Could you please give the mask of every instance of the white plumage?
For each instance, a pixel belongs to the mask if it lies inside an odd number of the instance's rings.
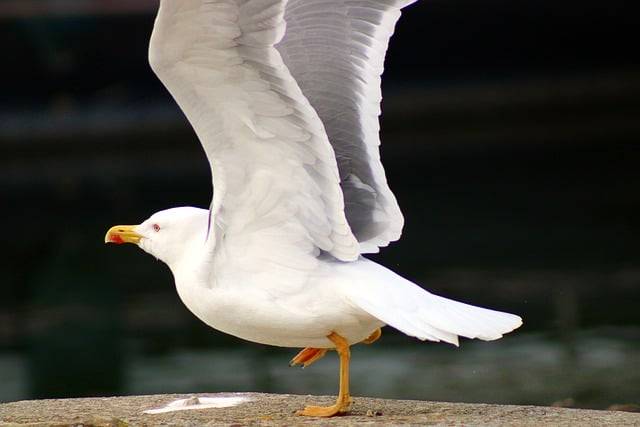
[[[360,342],[385,323],[419,339],[458,344],[458,336],[494,340],[521,325],[519,316],[475,307],[436,296],[362,256],[399,239],[404,219],[387,184],[379,153],[380,80],[387,46],[402,8],[414,0],[161,0],[150,46],[150,65],[185,113],[203,145],[212,169],[214,194],[210,209],[176,208],[157,213],[138,226],[112,228],[106,238],[113,242],[131,241],[170,265],[180,297],[192,312],[210,326],[248,340],[276,346],[334,348],[335,342],[326,337],[335,332],[352,344]]]

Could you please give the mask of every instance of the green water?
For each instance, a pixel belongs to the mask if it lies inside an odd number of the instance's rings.
[[[570,345],[541,334],[515,334],[500,341],[491,343],[464,341],[459,349],[440,344],[422,343],[396,336],[386,337],[372,346],[356,346],[352,353],[352,391],[354,395],[404,399],[543,405],[559,404],[590,408],[606,408],[612,404],[637,403],[640,380],[637,364],[640,359],[640,330],[612,328],[580,332]],[[331,353],[307,369],[291,368],[286,364],[295,351],[240,344],[223,348],[176,348],[165,352],[145,353],[143,341],[132,339],[127,342],[117,370],[112,366],[95,367],[92,373],[80,366],[71,371],[86,373],[73,379],[64,375],[65,363],[58,362],[57,367],[47,365],[52,371],[48,378],[68,387],[64,395],[129,394],[252,391],[304,394],[335,394],[337,385],[337,358]],[[7,401],[32,397],[33,378],[28,363],[22,354],[6,353],[0,356],[0,371],[5,375],[0,391],[0,400]],[[85,358],[86,366],[107,360],[89,353],[72,359],[79,362]],[[118,383],[117,388],[109,389],[104,386]],[[100,393],[91,392],[99,386],[103,386]]]

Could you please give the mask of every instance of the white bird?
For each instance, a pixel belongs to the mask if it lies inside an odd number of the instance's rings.
[[[389,189],[379,155],[380,83],[386,49],[402,8],[416,0],[161,0],[150,44],[150,65],[184,112],[203,146],[211,166],[215,189],[210,210],[182,207],[160,211],[137,226],[115,226],[106,233],[105,242],[134,243],[171,267],[180,299],[196,316],[211,327],[246,340],[276,346],[305,348],[291,362],[307,366],[334,348],[340,356],[340,388],[336,403],[328,407],[308,406],[299,414],[322,417],[347,412],[351,403],[348,372],[351,344],[376,341],[385,323],[420,340],[442,341],[458,345],[458,336],[494,340],[522,325],[519,316],[468,305],[435,295],[362,256],[399,239],[404,221],[395,198]]]

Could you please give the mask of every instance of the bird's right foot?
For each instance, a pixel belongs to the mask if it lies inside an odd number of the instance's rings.
[[[338,397],[335,404],[327,407],[315,406],[308,406],[301,410],[296,413],[301,416],[324,417],[331,417],[337,415],[344,414],[348,412],[352,402],[349,391],[349,374],[350,352],[349,344],[346,339],[333,332],[326,337],[333,342],[338,353],[340,361],[340,381]]]
[[[332,417],[334,416],[348,413],[352,402],[351,397],[347,395],[339,399],[334,405],[325,407],[321,406],[308,406],[303,409],[296,412],[296,414],[301,416],[320,417]]]

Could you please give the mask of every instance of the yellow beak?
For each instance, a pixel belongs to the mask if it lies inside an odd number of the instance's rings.
[[[108,230],[105,236],[105,243],[113,243],[117,244],[130,243],[138,244],[143,237],[134,231],[135,225],[118,225],[113,227]]]

